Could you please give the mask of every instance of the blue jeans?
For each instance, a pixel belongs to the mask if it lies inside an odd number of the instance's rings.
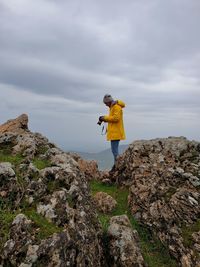
[[[118,147],[119,149],[119,144],[120,140],[111,140],[111,148],[114,158],[114,163],[116,161],[117,157],[119,155],[119,151]]]

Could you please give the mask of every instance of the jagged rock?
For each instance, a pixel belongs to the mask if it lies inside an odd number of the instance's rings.
[[[28,131],[28,116],[25,114],[23,114],[21,115],[15,119],[9,120],[5,123],[1,125],[0,126],[0,133],[12,132],[20,134]]]
[[[25,267],[32,266],[32,264],[36,262],[38,258],[37,251],[39,250],[39,246],[37,245],[30,245],[29,244],[28,249],[25,261],[27,263],[21,263],[20,266],[23,267],[23,266]]]
[[[46,204],[38,204],[37,209],[38,213],[43,215],[48,220],[55,223],[55,224],[59,226],[63,226],[68,225],[68,228],[71,224],[73,227],[75,226],[74,221],[74,219],[76,216],[78,221],[78,216],[80,217],[84,217],[83,214],[86,215],[84,211],[80,211],[80,216],[77,211],[79,209],[74,209],[74,204],[73,199],[70,194],[67,190],[63,188],[63,189],[58,191],[54,191],[52,195],[50,195],[46,196],[44,200]]]
[[[78,167],[78,165],[74,159],[66,153],[62,152],[60,152],[56,154],[52,157],[51,158],[52,163],[62,167],[64,163],[64,166],[69,168],[70,170],[70,164],[68,163],[72,163],[74,166]]]
[[[194,243],[195,252],[196,250],[200,255],[200,231],[193,233],[192,236]],[[199,267],[200,265],[200,259],[199,257],[198,261]]]
[[[23,154],[21,155],[28,157],[26,158],[32,159],[36,154],[40,154],[45,153],[46,150],[51,149],[49,148],[53,145],[50,143],[49,143],[47,138],[38,133],[32,134],[34,133],[25,133],[27,134],[19,135],[17,136],[16,140],[16,144],[13,148],[13,154]],[[44,152],[42,151],[43,149],[44,151]]]
[[[98,194],[97,192],[93,198],[96,206],[98,210],[104,213],[109,213],[113,211],[117,204],[116,200],[112,197],[106,193],[102,192],[98,192]]]
[[[112,183],[110,173],[109,171],[103,170],[105,171],[101,171],[100,174],[99,180],[101,180],[101,182],[107,184],[111,184]]]
[[[102,184],[109,185],[113,184],[112,183],[110,179],[103,179],[102,182]]]
[[[99,170],[98,169],[98,165],[96,161],[92,160],[85,160],[78,155],[79,154],[73,153],[69,153],[77,162],[81,171],[84,173],[88,181],[93,180],[98,180],[101,174]]]
[[[37,210],[38,214],[41,214],[50,221],[53,221],[53,219],[56,219],[57,215],[56,217],[55,212],[52,206],[52,205],[49,204],[45,205],[40,204],[37,206]]]
[[[21,174],[23,174],[23,176],[27,176],[27,178],[32,179],[34,177],[39,175],[39,171],[34,165],[31,161],[30,164],[28,161],[27,163],[23,163],[19,165],[19,169]]]
[[[78,161],[79,167],[85,174],[85,175],[89,181],[92,180],[98,179],[99,175],[99,172],[97,162],[93,160],[91,161],[87,161],[80,158]]]
[[[101,249],[98,243],[94,239],[94,232],[90,232],[89,236],[89,230],[93,230],[86,227],[85,223],[79,221],[80,225],[74,223],[74,228],[69,226],[64,230],[60,230],[60,233],[56,233],[46,239],[40,241],[36,240],[32,230],[34,223],[26,218],[26,216],[19,214],[20,217],[15,219],[11,227],[12,239],[8,240],[4,246],[3,263],[8,261],[15,266],[33,266],[33,264],[44,266],[44,265],[51,266],[73,266],[77,263],[77,266],[101,266]]]
[[[0,261],[1,259],[3,264],[6,264],[4,260],[8,259],[10,263],[14,265],[14,266],[18,266],[17,262],[18,254],[22,253],[27,246],[29,244],[32,242],[31,229],[32,225],[32,221],[27,218],[24,214],[18,214],[13,221],[11,225],[10,233],[10,237],[11,237],[4,245],[3,255],[0,259]]]
[[[12,164],[8,162],[2,162],[4,163],[0,163],[0,179],[4,179],[10,177],[14,177],[15,175],[15,173],[12,167]]]
[[[44,157],[44,155],[48,149],[52,148],[54,145],[50,143],[49,142],[47,138],[38,133],[25,132],[22,134],[18,134],[14,132],[12,133],[8,132],[10,133],[3,133],[5,134],[0,133],[0,149],[5,150],[5,148],[7,152],[9,152],[14,155],[19,154],[31,160],[35,157],[33,156],[39,155]]]
[[[1,197],[3,198],[7,196],[7,192],[5,191],[1,191],[0,194]]]
[[[139,239],[137,231],[132,229],[130,222],[127,216],[126,215],[122,215],[120,216],[116,216],[112,217],[110,221],[110,225],[108,229],[109,247],[109,251],[113,267],[121,266],[122,267],[131,267],[133,266],[142,267],[146,266],[142,255],[141,252],[139,244]]]
[[[17,179],[15,175],[15,172],[11,163],[7,162],[3,162],[1,163],[0,164],[0,195],[2,199],[1,200],[1,206],[3,206],[7,204],[5,203],[9,203],[10,208],[13,208],[21,196],[21,191],[18,184],[17,183]]]
[[[22,226],[23,225],[28,225],[32,222],[31,221],[27,219],[27,217],[23,214],[18,214],[15,218],[12,223],[12,225]]]
[[[75,159],[70,155],[62,151],[40,134],[26,131],[20,133],[16,132],[0,133],[0,147],[2,154],[4,152],[16,162],[13,166],[9,163],[0,163],[0,188],[2,215],[0,218],[4,218],[4,213],[9,218],[15,215],[13,222],[9,223],[0,220],[0,238],[4,236],[0,243],[0,265],[5,266],[27,266],[92,266],[96,267],[105,266],[102,244],[102,232],[89,190],[87,180],[84,173]],[[48,162],[47,166],[40,170],[35,166],[35,161],[41,161]],[[1,228],[8,233],[1,232]],[[42,225],[47,224],[46,228]]]
[[[137,141],[133,142],[124,154],[120,158],[117,162],[115,170],[110,178],[117,183],[121,185],[126,185],[130,186],[130,191],[128,199],[131,210],[134,217],[147,226],[169,249],[171,254],[180,262],[182,267],[187,266],[198,267],[197,249],[193,245],[189,246],[185,244],[182,232],[182,228],[186,226],[189,228],[200,219],[200,193],[199,189],[200,153],[200,143],[194,141],[190,141],[182,137],[178,138],[172,137],[165,139],[158,139],[147,141]],[[196,242],[196,247],[199,245]]]

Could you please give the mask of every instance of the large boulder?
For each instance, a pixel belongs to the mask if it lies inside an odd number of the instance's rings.
[[[190,141],[183,137],[177,138],[172,138],[149,140],[151,141],[136,141],[132,143],[125,153],[121,156],[116,165],[116,168],[111,177],[114,181],[121,185],[128,185],[130,188],[129,201],[129,205],[133,215],[139,221],[147,226],[161,240],[163,244],[168,246],[170,252],[181,264],[181,266],[194,267],[199,266],[199,253],[198,249],[200,244],[197,237],[194,241],[192,235],[200,230],[198,227],[200,219],[200,143],[194,141]]]
[[[28,131],[28,116],[25,114],[23,114],[21,115],[15,119],[9,120],[5,123],[1,125],[0,126],[0,133],[12,132],[19,133],[23,133]]]

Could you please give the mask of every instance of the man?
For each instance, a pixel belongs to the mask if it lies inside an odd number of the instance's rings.
[[[114,158],[114,162],[116,162],[117,157],[119,154],[119,144],[120,140],[124,140],[125,138],[125,134],[123,120],[123,112],[122,107],[123,109],[125,107],[125,103],[119,100],[115,101],[110,94],[106,94],[103,99],[103,101],[110,109],[109,115],[103,116],[102,115],[99,119],[100,122],[106,122],[108,123],[107,136],[107,140],[112,142],[111,143],[111,148]]]

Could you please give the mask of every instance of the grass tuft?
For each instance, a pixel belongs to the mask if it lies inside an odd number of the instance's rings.
[[[200,231],[200,219],[198,220],[193,224],[188,226],[185,226],[187,225],[182,226],[182,236],[184,240],[184,245],[188,247],[192,247],[194,243],[194,241],[192,237],[192,234],[196,232]]]
[[[15,155],[7,154],[1,151],[0,152],[0,162],[9,162],[14,165],[16,166],[20,164],[23,159],[23,156],[19,154]]]
[[[10,226],[13,220],[16,215],[15,213],[12,213],[1,209],[0,212],[0,251],[2,250],[5,243],[9,238],[10,232]]]
[[[55,233],[58,233],[62,231],[63,229],[63,228],[56,226],[54,223],[50,222],[45,218],[41,215],[37,213],[35,209],[27,209],[29,210],[25,210],[24,213],[27,217],[33,221],[34,223],[35,228],[38,228],[38,231],[36,235],[37,240],[42,240],[47,238],[51,236]]]
[[[50,167],[51,165],[50,161],[49,161],[45,159],[42,160],[38,158],[34,158],[33,161],[34,166],[38,169],[40,170],[46,168],[46,167]]]

